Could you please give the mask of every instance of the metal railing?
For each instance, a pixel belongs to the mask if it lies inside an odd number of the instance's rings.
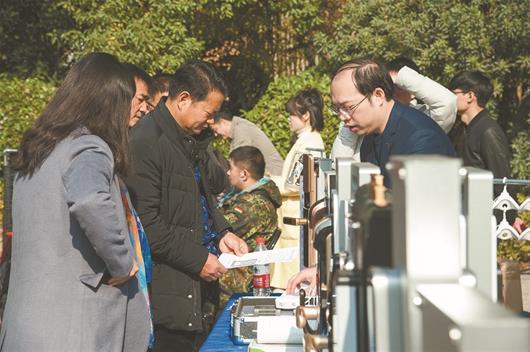
[[[530,198],[525,199],[524,201],[520,203],[508,192],[507,187],[508,185],[517,186],[530,186],[530,180],[501,178],[503,179],[493,179],[493,185],[504,185],[504,188],[500,194],[494,199],[493,208],[502,211],[503,218],[497,226],[496,231],[496,238],[503,240],[511,239],[524,240],[530,240],[530,227],[521,232],[520,232],[507,221],[506,214],[509,211],[514,211],[518,212],[525,211],[530,211]]]

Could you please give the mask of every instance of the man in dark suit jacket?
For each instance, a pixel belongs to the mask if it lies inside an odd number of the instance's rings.
[[[420,111],[401,104],[393,100],[394,87],[391,77],[385,69],[373,61],[365,59],[356,59],[343,64],[336,72],[331,84],[332,109],[353,133],[365,136],[361,148],[361,161],[370,162],[379,166],[385,178],[385,186],[390,187],[390,180],[385,166],[391,156],[396,155],[425,154],[437,154],[451,156],[455,156],[455,152],[448,138],[442,129],[431,119]]]

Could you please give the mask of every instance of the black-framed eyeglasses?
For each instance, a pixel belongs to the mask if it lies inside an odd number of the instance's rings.
[[[356,109],[360,106],[362,102],[368,98],[368,94],[365,97],[356,104],[344,107],[339,107],[331,106],[329,110],[333,114],[339,117],[342,115],[346,116],[351,118],[353,115]]]

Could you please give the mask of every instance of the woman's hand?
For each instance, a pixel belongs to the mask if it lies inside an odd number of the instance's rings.
[[[124,277],[112,277],[108,280],[107,284],[110,286],[117,287],[122,285],[135,276],[139,269],[138,265],[135,261],[133,266],[130,271],[128,275]]]

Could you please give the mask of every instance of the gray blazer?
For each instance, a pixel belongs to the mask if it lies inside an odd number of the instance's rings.
[[[9,291],[0,335],[1,351],[113,351],[146,351],[149,328],[146,302],[139,289],[137,279],[133,278],[119,288],[111,287],[103,283],[104,276],[122,277],[129,273],[134,259],[119,189],[113,171],[114,162],[111,151],[104,141],[83,129],[75,132],[59,144],[32,177],[16,177],[14,183],[13,206],[13,224],[14,230]]]

